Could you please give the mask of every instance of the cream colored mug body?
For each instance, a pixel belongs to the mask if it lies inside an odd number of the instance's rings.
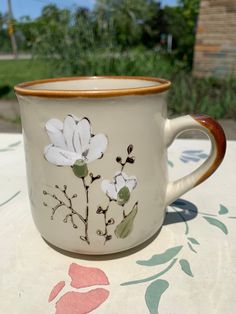
[[[154,235],[162,226],[165,215],[165,207],[183,194],[207,178],[218,166],[224,157],[225,147],[225,137],[220,125],[209,117],[200,115],[185,116],[171,120],[167,119],[166,92],[170,86],[170,82],[160,79],[141,77],[80,77],[78,78],[63,78],[29,82],[17,85],[15,89],[20,105],[25,148],[29,195],[34,222],[42,237],[55,246],[68,251],[86,254],[106,254],[122,251],[137,246]],[[210,156],[197,170],[185,177],[174,182],[168,182],[167,163],[167,148],[179,133],[191,129],[196,129],[205,132],[210,138],[212,145]]]

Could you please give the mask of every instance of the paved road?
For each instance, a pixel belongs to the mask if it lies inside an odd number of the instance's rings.
[[[14,58],[15,57],[11,54],[0,54],[0,60],[13,60]],[[31,59],[32,55],[31,57],[31,54],[19,54],[18,57],[18,59],[22,60],[25,59]]]
[[[21,126],[16,123],[11,122],[19,117],[20,113],[19,106],[16,100],[0,100],[0,132],[11,133],[16,133],[21,131]],[[220,123],[224,129],[225,133],[228,140],[236,140],[236,121],[231,119],[222,119],[218,121],[220,122]],[[199,132],[189,131],[181,135],[181,138],[202,138],[206,137]]]

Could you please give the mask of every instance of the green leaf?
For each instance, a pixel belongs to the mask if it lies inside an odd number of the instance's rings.
[[[204,219],[210,224],[220,229],[223,233],[228,234],[228,230],[225,224],[218,220],[218,219],[210,217],[203,216]]]
[[[18,146],[21,142],[22,141],[17,141],[17,142],[10,144],[9,147],[13,147]]]
[[[117,203],[122,206],[127,203],[130,198],[130,192],[128,187],[126,186],[124,186],[124,187],[120,189],[117,195]]]
[[[158,278],[162,276],[166,273],[173,267],[177,260],[177,258],[176,258],[171,261],[171,262],[165,269],[158,273],[149,277],[144,278],[140,279],[127,282],[122,283],[121,286],[125,286],[129,285],[138,284],[150,281],[154,281],[153,280]]]
[[[129,214],[118,224],[114,232],[117,237],[117,238],[121,238],[123,239],[127,237],[131,232],[133,228],[133,226],[134,220],[138,211],[138,205],[136,202],[133,208]]]
[[[147,266],[153,266],[163,264],[169,261],[177,255],[182,248],[184,246],[178,246],[166,250],[166,251],[161,254],[154,255],[148,260],[140,260],[136,262],[137,264]]]
[[[194,277],[191,270],[190,265],[188,261],[184,259],[182,259],[179,261],[182,271],[184,272],[188,275],[192,277]]]
[[[88,171],[87,164],[82,160],[76,160],[76,161],[72,167],[74,173],[77,177],[82,178],[86,177],[88,175]]]
[[[160,301],[162,294],[166,291],[169,286],[169,283],[165,280],[158,279],[150,284],[147,288],[146,290],[145,297],[146,304],[149,310],[149,313],[152,314],[157,314]]]
[[[16,197],[21,191],[18,191],[8,199],[2,203],[0,205],[1,206],[5,205],[7,203]]]
[[[221,215],[227,214],[229,211],[224,205],[220,204],[220,209],[218,213]]]
[[[189,242],[188,241],[188,245],[191,250],[195,253],[197,253],[197,252]]]
[[[194,238],[188,237],[187,239],[193,244],[199,245],[200,243]]]

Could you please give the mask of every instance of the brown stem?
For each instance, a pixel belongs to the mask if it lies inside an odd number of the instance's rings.
[[[62,206],[64,206],[64,204],[60,202],[61,203],[58,203],[54,208],[53,206],[52,211],[51,219],[52,221],[56,212],[56,210]]]
[[[128,158],[129,158],[128,156],[123,164],[121,161],[120,165],[121,163],[121,172],[122,172],[125,166],[128,162]]]
[[[126,218],[127,214],[126,216],[125,209],[123,207],[123,218]]]
[[[104,238],[104,246],[106,242],[112,239],[112,235],[110,234],[108,234],[108,226],[115,223],[113,222],[115,222],[113,218],[111,218],[107,220],[107,213],[109,209],[110,204],[112,201],[113,200],[109,199],[109,202],[106,208],[104,209],[103,210],[100,206],[98,209],[97,214],[103,214],[104,222],[104,232],[103,232],[100,230],[97,231],[97,235],[105,237]]]
[[[83,216],[73,209],[72,210],[72,215],[77,215],[82,222],[85,223],[85,220]]]
[[[88,236],[88,225],[89,209],[89,198],[88,194],[89,186],[86,185],[85,178],[82,178],[83,184],[85,190],[86,200],[86,210],[85,217],[84,221],[85,219],[84,225],[85,223],[85,234],[84,239],[89,245],[90,243]]]
[[[121,166],[121,172],[122,172],[126,164],[126,161],[125,163],[121,163],[122,168]]]
[[[66,192],[66,189],[62,191],[69,203],[69,207],[72,209],[72,202],[70,196],[69,198]]]
[[[91,173],[89,174],[90,178],[90,185],[95,181],[101,178],[101,176],[99,175],[94,176],[93,173]]]
[[[108,230],[107,225],[107,219],[106,221],[107,217],[107,212],[108,208],[104,211],[103,216],[104,214],[104,219],[105,231],[103,235],[106,236],[108,232],[108,231],[107,228]]]
[[[105,237],[108,233],[108,230],[107,225],[108,227],[107,220],[107,213],[109,209],[110,203],[113,201],[109,199],[109,202],[106,208],[103,212],[104,218],[105,232],[103,234]],[[106,243],[106,240],[105,241]]]
[[[53,218],[57,209],[63,206],[70,210],[70,214],[67,215],[64,219],[65,222],[67,222],[69,216],[72,219],[70,219],[73,226],[73,227],[78,226],[74,223],[73,216],[73,215],[77,215],[80,220],[85,224],[85,220],[84,217],[75,210],[73,209],[72,204],[71,198],[67,195],[66,190],[66,186],[64,189],[60,189],[57,185],[56,188],[60,190],[64,195],[68,201],[69,202],[69,206],[64,202],[57,197],[57,195],[53,194],[50,193],[45,191],[44,194],[49,196],[58,201],[58,204],[54,205],[56,206],[52,208],[52,213],[51,218],[53,221]]]

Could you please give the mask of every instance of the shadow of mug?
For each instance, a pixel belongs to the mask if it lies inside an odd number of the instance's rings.
[[[184,199],[179,198],[171,204],[169,206],[173,208],[173,209],[177,208],[182,210],[180,211],[175,210],[175,212],[166,212],[166,216],[163,225],[167,225],[177,223],[182,223],[186,221],[191,220],[197,217],[198,213],[198,209],[196,205]]]

